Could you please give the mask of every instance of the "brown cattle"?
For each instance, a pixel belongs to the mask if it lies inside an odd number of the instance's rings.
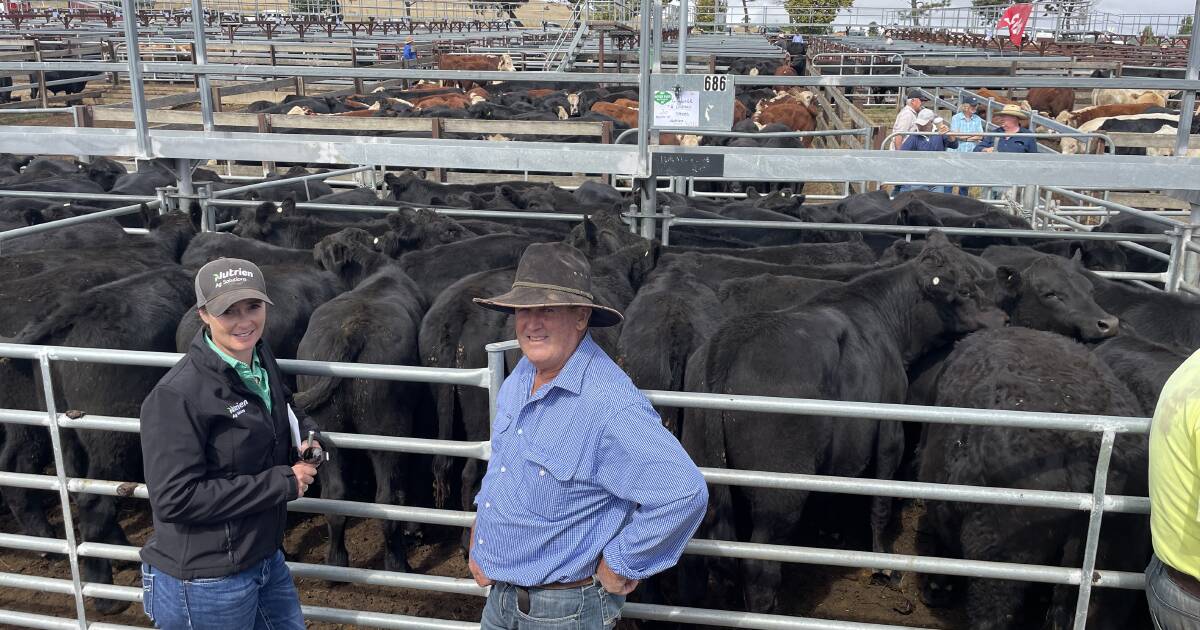
[[[636,110],[639,108],[639,101],[631,99],[619,98],[615,100],[614,99],[613,104],[630,108]]]
[[[556,90],[544,88],[539,89],[531,89],[526,92],[531,100],[540,100],[556,92]]]
[[[758,108],[753,117],[753,121],[761,127],[774,123],[780,123],[785,125],[793,131],[816,131],[816,119],[818,112],[817,108],[811,104],[806,105],[798,100],[790,97],[773,100],[760,102]],[[811,145],[811,138],[804,138],[800,140],[802,146],[807,147]]]
[[[1152,103],[1128,103],[1115,105],[1101,105],[1071,112],[1061,112],[1056,119],[1073,127],[1077,127],[1091,120],[1116,116],[1143,114],[1147,109],[1156,106]]]
[[[1069,111],[1074,108],[1075,96],[1074,90],[1070,88],[1032,88],[1028,90],[1026,99],[1032,109],[1045,113],[1052,117],[1058,116],[1062,111]]]
[[[782,64],[773,72],[774,76],[796,76],[798,75],[796,71],[792,66],[786,64]],[[778,92],[787,92],[791,87],[795,87],[797,86],[777,85],[772,88]]]
[[[687,134],[661,133],[660,136],[659,144],[666,146],[699,146],[701,138],[699,135]]]
[[[733,122],[736,123],[749,117],[750,113],[748,108],[739,100],[734,100],[734,118]]]
[[[611,117],[628,126],[634,128],[638,126],[638,111],[628,107],[607,102],[602,101],[594,103],[590,111]]]
[[[447,107],[455,109],[465,109],[471,104],[471,100],[468,96],[461,94],[447,94],[424,97],[413,102],[414,109],[429,109],[435,107]]]
[[[490,95],[488,91],[481,87],[476,86],[467,91],[466,97],[467,95],[470,104],[474,104],[486,101],[490,99]]]
[[[437,60],[437,68],[447,70],[488,71],[506,71],[511,72],[516,70],[509,54],[494,55],[474,54],[439,54]],[[463,90],[467,90],[478,83],[471,81],[460,81],[459,85]]]

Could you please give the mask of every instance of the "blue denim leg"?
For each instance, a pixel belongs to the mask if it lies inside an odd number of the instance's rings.
[[[180,580],[143,563],[143,591],[148,603],[144,603],[145,610],[157,627],[163,630],[217,630],[254,627],[257,608],[259,584],[256,579],[261,575],[261,567],[257,565],[251,569],[225,577]]]
[[[274,555],[264,560],[262,585],[258,595],[258,614],[255,625],[255,630],[303,630],[305,625],[295,584],[282,552],[277,550]]]
[[[527,614],[518,610],[516,588],[507,584],[498,584],[493,587],[484,610],[481,622],[481,630],[594,630],[602,628],[614,628],[620,614],[625,598],[607,593],[595,582],[591,585],[569,589],[530,589],[530,606]]]
[[[1170,578],[1159,558],[1155,554],[1146,570],[1146,582],[1147,598],[1152,619],[1157,630],[1200,630],[1200,600],[1181,588]]]

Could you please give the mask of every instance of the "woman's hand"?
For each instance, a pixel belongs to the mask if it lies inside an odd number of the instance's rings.
[[[316,467],[304,462],[298,462],[291,467],[296,479],[299,496],[304,496],[307,489],[315,479],[317,472]]]

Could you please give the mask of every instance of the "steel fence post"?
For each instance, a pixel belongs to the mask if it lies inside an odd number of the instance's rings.
[[[192,181],[192,161],[184,158],[180,158],[176,160],[177,177],[177,189],[179,194],[189,196],[194,194],[194,189]],[[192,203],[191,199],[185,196],[179,199],[178,208],[182,212],[186,213],[190,211]],[[164,206],[160,206],[160,212],[165,212]]]
[[[44,350],[38,354],[44,399],[47,412],[48,424],[62,510],[63,524],[68,547],[68,557],[70,566],[77,617],[81,630],[87,630],[88,626],[82,588],[78,551],[67,483],[67,478],[57,414],[48,350]]]
[[[173,209],[175,199],[169,196],[170,187],[156,187],[155,192],[158,202],[158,208],[159,214],[164,214]]]
[[[193,41],[195,55],[193,61],[194,65],[201,66],[207,65],[207,50],[203,0],[191,0]],[[199,74],[197,89],[200,97],[203,126],[204,131],[209,132],[214,130],[213,102],[210,79],[207,74]]]
[[[126,39],[129,77],[132,105],[139,152],[141,157],[148,158],[152,157],[150,151],[150,142],[145,104],[144,84],[142,78],[137,22],[137,4],[135,0],[122,0],[124,30]]]
[[[1193,228],[1192,224],[1188,226],[1174,229],[1171,234],[1172,238],[1170,258],[1168,262],[1168,267],[1165,275],[1164,290],[1171,293],[1175,293],[1179,291],[1180,282],[1184,275],[1188,253],[1186,244],[1192,240]]]
[[[1200,286],[1200,255],[1193,252],[1187,251],[1183,259],[1185,264],[1184,265],[1183,275],[1184,281],[1193,286]],[[1200,223],[1200,204],[1192,203],[1190,206],[1190,216],[1189,221],[1193,230],[1193,237],[1195,237],[1195,229]]]
[[[1196,92],[1191,90],[1184,90],[1180,108],[1176,142],[1175,155],[1181,157],[1187,155],[1190,137],[1189,137],[1196,99]],[[1185,75],[1185,79],[1194,80],[1200,77],[1200,40],[1194,35],[1190,37],[1189,46],[1188,63]],[[1196,2],[1194,10],[1193,25],[1200,21],[1200,2]]]
[[[674,217],[669,206],[665,206],[663,212],[663,221],[661,231],[661,243],[664,247],[669,245],[669,234],[670,224]]]
[[[199,197],[199,205],[201,213],[200,231],[203,232],[215,231],[215,218],[213,214],[213,208],[209,202],[211,198],[211,186],[206,182],[197,184],[196,193]]]
[[[1036,213],[1038,198],[1037,185],[1026,185],[1023,190],[1022,201],[1023,208],[1030,218],[1031,224],[1036,230]]]
[[[487,346],[488,358],[488,369],[489,373],[488,386],[489,412],[489,428],[496,416],[498,392],[505,379],[505,351],[494,347],[494,343]]]
[[[1103,432],[1095,473],[1092,503],[1080,577],[1078,597],[1073,628],[1077,630],[1085,630],[1087,622],[1087,612],[1093,583],[1102,518],[1104,510],[1103,506],[1106,492],[1107,480],[1116,433],[1110,429]]]

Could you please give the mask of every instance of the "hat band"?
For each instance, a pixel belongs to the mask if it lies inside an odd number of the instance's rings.
[[[511,285],[514,289],[520,287],[553,290],[560,291],[584,297],[591,301],[595,301],[592,294],[581,290],[557,285],[520,281],[516,281]]]

